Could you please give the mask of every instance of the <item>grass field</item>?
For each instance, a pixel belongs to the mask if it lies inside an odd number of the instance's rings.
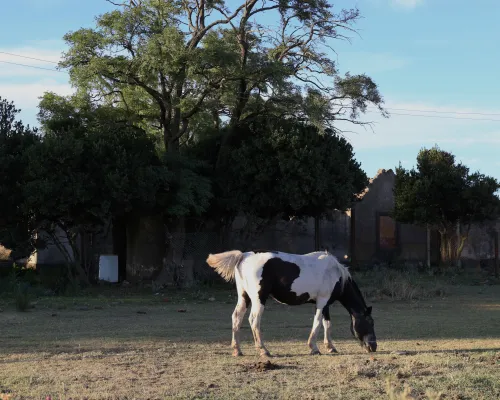
[[[339,351],[337,355],[310,356],[306,342],[312,323],[313,305],[289,307],[270,301],[262,320],[263,337],[273,356],[268,365],[261,363],[251,340],[252,336],[246,318],[242,332],[244,357],[230,357],[231,315],[235,303],[234,290],[176,292],[159,295],[128,293],[122,290],[86,297],[43,297],[35,301],[35,307],[24,313],[17,312],[9,298],[0,301],[0,398],[95,399],[99,398],[142,399],[172,398],[191,399],[388,399],[387,380],[400,392],[406,383],[411,387],[410,398],[425,399],[427,390],[442,391],[442,399],[498,399],[500,395],[500,286],[456,287],[445,296],[415,302],[373,301],[379,351],[374,354],[365,353],[353,340],[349,331],[349,316],[339,303],[333,306],[334,341]]]

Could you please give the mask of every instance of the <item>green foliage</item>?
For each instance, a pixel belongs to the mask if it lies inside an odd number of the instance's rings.
[[[470,173],[469,168],[462,164],[456,162],[453,154],[442,150],[436,146],[430,149],[422,149],[419,153],[417,159],[417,169],[406,170],[400,166],[396,169],[394,218],[400,222],[417,224],[437,229],[441,235],[441,260],[446,263],[455,261],[459,258],[470,229],[471,224],[496,220],[500,215],[500,200],[497,195],[500,184],[495,178],[476,172]],[[456,237],[456,227],[459,222],[462,227],[460,237]]]
[[[483,175],[478,172],[470,173],[469,168],[460,163],[456,163],[454,155],[436,147],[421,150],[417,158],[417,169],[406,170],[400,166],[396,171],[394,216],[401,222],[414,223],[424,225],[428,224],[443,230],[459,221],[466,225],[477,222],[496,219],[500,210],[500,201],[496,193],[500,188],[500,184],[495,178]]]
[[[23,188],[26,165],[25,152],[30,148],[39,143],[40,139],[35,129],[31,129],[20,121],[16,121],[16,117],[20,110],[16,109],[14,104],[0,97],[0,243],[13,251],[11,257],[16,258],[28,255],[34,245],[31,229],[32,221],[29,216],[25,216],[21,207],[24,200]]]
[[[111,107],[94,105],[84,98],[77,97],[66,99],[48,92],[41,103],[39,116],[46,133],[43,142],[29,153],[28,182],[26,186],[26,206],[47,222],[68,228],[89,229],[103,226],[112,217],[125,217],[130,214],[154,213],[179,216],[202,211],[210,195],[210,186],[207,179],[199,176],[196,172],[197,164],[180,156],[160,156],[156,150],[154,140],[143,130],[120,120],[122,114]]]
[[[281,215],[287,217],[320,216],[334,209],[344,210],[350,206],[356,194],[366,187],[367,177],[354,157],[353,149],[345,139],[331,131],[321,134],[316,127],[295,121],[272,118],[259,118],[238,126],[238,136],[228,143],[221,162],[215,171],[215,179],[218,191],[218,204],[221,214],[235,215],[240,212],[268,219]],[[213,148],[220,145],[220,136],[208,135],[209,139],[200,143],[199,148],[194,150],[199,157],[204,157],[213,165],[215,161]]]
[[[41,101],[39,117],[44,131],[43,139],[24,129],[21,124],[5,124],[0,139],[7,144],[0,149],[0,160],[4,160],[1,167],[6,172],[0,179],[5,206],[1,215],[6,223],[1,225],[12,238],[13,227],[19,225],[26,228],[23,232],[29,238],[34,237],[35,232],[43,231],[54,244],[63,249],[57,233],[60,229],[67,235],[74,254],[78,258],[76,239],[78,234],[84,232],[91,233],[99,231],[113,218],[152,213],[176,216],[202,212],[207,205],[210,197],[210,181],[197,173],[199,165],[179,155],[171,156],[158,154],[154,139],[143,130],[122,119],[124,112],[105,105],[97,106],[84,96],[65,98],[48,92]],[[0,242],[8,247],[15,246],[19,242],[14,238],[10,241],[4,240]],[[69,263],[73,257],[68,253],[66,257]],[[4,107],[11,115],[13,108]],[[6,176],[10,170],[12,177]]]
[[[101,121],[98,116],[89,122],[87,116],[75,111],[76,117],[72,123],[54,130],[47,130],[43,142],[29,153],[28,181],[26,188],[27,206],[34,209],[48,221],[57,221],[63,225],[70,222],[80,226],[91,225],[102,226],[110,216],[121,216],[132,211],[149,210],[162,207],[157,202],[157,198],[169,190],[168,182],[172,174],[158,156],[153,142],[144,131],[116,121],[109,117]],[[45,126],[54,126],[62,116],[54,112],[55,118],[44,121]],[[88,122],[73,125],[77,119]],[[52,197],[58,191],[58,196]],[[42,112],[48,111],[42,108]]]

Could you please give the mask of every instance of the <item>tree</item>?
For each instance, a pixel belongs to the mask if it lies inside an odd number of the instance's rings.
[[[153,138],[141,129],[121,120],[122,113],[109,106],[97,106],[84,97],[65,98],[48,92],[41,101],[39,117],[45,134],[41,142],[27,151],[25,157],[27,164],[22,204],[25,214],[32,215],[36,223],[36,229],[46,231],[57,246],[64,252],[64,248],[57,235],[57,230],[62,230],[67,236],[78,264],[80,256],[76,238],[83,233],[94,233],[102,230],[109,221],[126,220],[131,217],[152,214],[167,217],[202,211],[207,206],[210,195],[210,186],[208,180],[195,173],[196,166],[179,157],[158,155]],[[181,179],[176,172],[178,165],[182,165],[184,176],[188,175],[190,179]],[[72,260],[72,254],[66,254],[68,261]]]
[[[441,239],[441,259],[445,264],[456,263],[459,259],[468,236],[471,224],[494,220],[500,215],[500,200],[496,193],[500,188],[500,184],[495,178],[476,172],[470,173],[469,168],[462,164],[455,161],[454,155],[435,146],[430,149],[422,149],[417,156],[417,169],[406,170],[400,166],[396,169],[394,218],[401,222],[428,226],[439,231]],[[457,236],[457,226],[459,231]]]
[[[335,40],[346,40],[360,16],[358,9],[335,9],[327,0],[241,0],[235,4],[220,0],[154,0],[128,1],[117,4],[117,9],[99,16],[94,28],[83,28],[64,35],[68,48],[59,67],[69,69],[71,81],[80,94],[89,95],[96,103],[109,105],[126,110],[125,120],[161,138],[163,150],[172,153],[180,153],[197,141],[208,126],[236,128],[241,122],[263,115],[300,119],[316,125],[321,129],[337,129],[336,123],[340,119],[363,125],[360,116],[372,104],[386,115],[382,108],[383,100],[374,81],[364,74],[341,76],[329,55]],[[224,129],[217,155],[216,167],[227,142],[239,134],[239,129]],[[172,219],[166,228],[180,238],[185,229],[183,218]],[[172,260],[170,249],[164,259],[170,264],[180,264],[181,259]],[[180,168],[176,175],[184,176]],[[270,23],[261,23],[267,17]]]
[[[228,144],[221,161],[214,173],[216,200],[210,212],[211,216],[218,215],[229,223],[240,211],[251,217],[258,218],[265,223],[280,218],[322,217],[334,209],[345,210],[351,206],[356,194],[362,191],[368,183],[367,176],[355,159],[352,146],[341,136],[329,130],[322,134],[316,126],[291,119],[271,118],[260,117],[238,125],[239,135]],[[216,149],[221,143],[222,132],[201,143],[193,149],[197,156],[204,159],[213,166],[217,162]]]
[[[327,56],[332,40],[343,40],[359,17],[358,9],[333,11],[333,6],[324,0],[293,1],[271,0],[245,0],[231,9],[224,1],[164,0],[144,0],[139,2],[124,2],[119,9],[98,16],[96,27],[92,29],[83,28],[64,36],[69,48],[59,66],[69,69],[72,83],[82,92],[93,95],[96,100],[119,106],[127,110],[132,120],[153,131],[161,132],[165,149],[173,152],[197,135],[194,128],[208,119],[216,126],[225,121],[233,126],[243,119],[263,114],[300,117],[333,129],[335,121],[346,120],[360,124],[359,115],[372,103],[381,110],[382,99],[374,82],[364,75],[340,77],[334,62]],[[256,21],[267,16],[278,26],[270,30]],[[235,134],[235,130],[228,130],[227,134]]]
[[[24,184],[24,176],[26,167],[25,152],[31,147],[39,143],[40,138],[35,130],[15,119],[20,110],[16,109],[14,104],[0,97],[0,244],[12,250],[11,256],[15,259],[29,255],[34,250],[35,242],[32,233],[33,220],[23,213],[22,209]]]

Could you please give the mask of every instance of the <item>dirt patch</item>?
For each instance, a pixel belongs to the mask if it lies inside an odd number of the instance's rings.
[[[260,372],[264,372],[266,371],[279,369],[283,368],[283,367],[277,364],[273,364],[271,361],[267,360],[265,361],[260,361],[247,365],[242,365],[244,371],[247,372],[253,371]]]

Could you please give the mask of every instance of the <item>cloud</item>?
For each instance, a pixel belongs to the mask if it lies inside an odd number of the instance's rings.
[[[348,131],[345,135],[356,149],[384,149],[405,146],[415,146],[452,145],[460,147],[475,145],[500,145],[500,109],[487,110],[470,107],[438,106],[430,104],[394,102],[387,101],[385,106],[391,115],[389,119],[384,118],[373,108],[362,117],[362,121],[370,121],[374,123],[371,127],[354,126],[348,123],[338,124],[339,128]]]
[[[437,145],[442,149],[453,153],[457,161],[461,161],[473,171],[479,170],[480,172],[500,179],[498,152],[500,145],[500,107],[488,109],[484,108],[423,103],[415,103],[396,101],[387,96],[385,107],[391,114],[389,119],[384,118],[373,108],[362,117],[362,121],[373,121],[372,128],[353,125],[346,122],[336,124],[338,128],[345,130],[344,135],[352,145],[357,159],[369,176],[374,176],[379,168],[396,168],[400,163],[406,168],[413,168],[419,150]]]
[[[69,95],[74,92],[73,88],[67,83],[63,83],[48,79],[45,79],[34,83],[18,84],[0,83],[0,96],[4,99],[14,102],[16,108],[21,109],[21,112],[19,117],[24,123],[32,126],[37,124],[36,116],[38,112],[38,106],[40,99],[44,92],[51,91],[61,95]]]
[[[413,9],[422,4],[423,2],[423,0],[391,0],[392,4],[395,6],[407,9]]]
[[[26,123],[32,125],[37,124],[36,116],[40,97],[47,91],[53,91],[62,95],[67,95],[74,92],[69,83],[69,75],[65,72],[56,70],[57,63],[60,61],[64,45],[61,40],[38,40],[21,43],[16,47],[0,47],[0,62],[0,77],[0,96],[15,103],[16,107],[21,110],[20,118]],[[23,64],[23,66],[15,64]]]
[[[14,48],[0,48],[0,81],[4,78],[12,79],[18,77],[44,77],[49,76],[53,77],[58,74],[65,74],[65,72],[56,70],[57,64],[61,58],[61,49],[46,48],[31,46],[25,46]]]

